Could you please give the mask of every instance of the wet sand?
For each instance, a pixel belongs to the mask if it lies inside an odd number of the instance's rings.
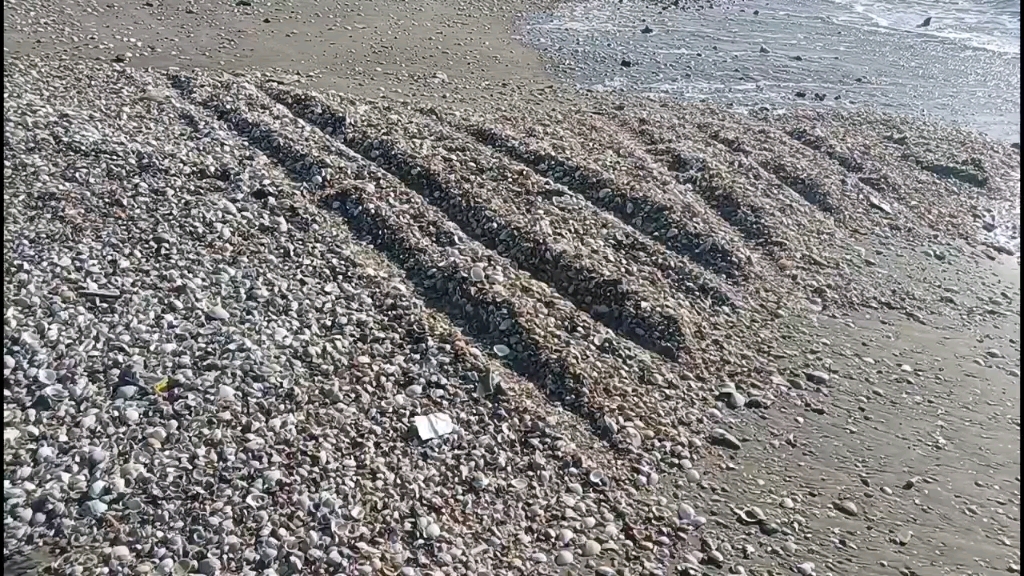
[[[1020,571],[1020,271],[1016,262],[1005,260],[995,263],[965,262],[971,268],[978,267],[987,278],[972,286],[1010,295],[996,313],[975,314],[971,324],[940,315],[925,318],[926,324],[893,314],[860,312],[836,318],[818,317],[794,323],[790,337],[779,345],[788,352],[784,360],[798,381],[805,370],[826,370],[833,376],[820,393],[806,390],[793,393],[799,398],[764,420],[750,419],[736,427],[753,439],[751,452],[737,460],[737,470],[722,475],[723,484],[745,487],[724,497],[736,506],[762,505],[773,520],[793,528],[796,551],[781,549],[774,565],[784,570],[801,562],[815,562],[821,574],[996,574]],[[939,266],[930,267],[948,286],[963,285],[961,274]],[[839,501],[854,502],[859,515],[847,517],[833,507]],[[785,496],[798,503],[793,510],[781,509],[777,503]]]

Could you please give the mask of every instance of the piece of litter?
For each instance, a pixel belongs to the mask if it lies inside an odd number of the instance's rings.
[[[487,366],[483,375],[478,382],[477,387],[477,392],[480,396],[485,397],[497,394],[501,394],[502,388],[500,380],[498,376],[494,374],[491,367]]]
[[[435,413],[424,416],[417,416],[412,420],[418,436],[421,440],[426,441],[444,436],[456,430],[450,416],[444,413]]]

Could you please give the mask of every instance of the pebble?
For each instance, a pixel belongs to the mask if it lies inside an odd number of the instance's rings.
[[[714,444],[734,450],[739,450],[742,446],[739,440],[723,429],[718,428],[711,431],[711,439]]]
[[[230,315],[224,308],[219,305],[215,305],[207,311],[207,315],[214,320],[225,321],[230,319]]]
[[[849,501],[843,500],[833,503],[836,510],[848,516],[856,516],[860,513],[856,505]]]
[[[828,373],[820,371],[809,371],[805,372],[805,376],[808,382],[817,385],[825,385],[829,383],[831,377]]]
[[[569,551],[564,550],[557,553],[555,557],[555,564],[559,566],[566,566],[572,564],[574,559],[573,554]]]

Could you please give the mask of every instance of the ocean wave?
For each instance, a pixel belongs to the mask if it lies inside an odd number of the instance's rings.
[[[837,21],[847,25],[862,26],[869,22],[878,29],[913,33],[931,37],[946,39],[961,45],[994,52],[1012,54],[1020,54],[1020,2],[1012,0],[1008,2],[991,1],[987,2],[889,2],[882,0],[835,0],[841,7],[849,9],[849,13],[836,15]],[[918,27],[926,17],[932,17],[931,26]]]

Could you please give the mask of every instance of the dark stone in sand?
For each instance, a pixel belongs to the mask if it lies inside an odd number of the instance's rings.
[[[760,397],[753,397],[748,399],[745,405],[747,408],[758,409],[763,409],[768,408],[771,404],[771,402]]]
[[[823,93],[814,93],[814,98],[819,101],[823,101],[826,99],[827,95]]]
[[[923,22],[918,25],[917,24],[917,28],[924,28],[930,26],[932,18],[931,17],[927,17]]]
[[[805,91],[797,91],[795,94],[796,97],[800,98],[804,98],[808,95],[807,94]]]
[[[755,16],[759,15],[759,10],[754,10],[753,13],[754,17]]]
[[[797,61],[801,61],[803,60],[802,56],[798,55],[794,55],[796,56],[792,56],[791,59]]]
[[[648,26],[645,25],[643,29],[641,31],[642,34],[649,34],[653,33],[653,29],[652,29]]]
[[[767,54],[772,53],[770,49],[763,45],[761,45],[759,51],[763,54]]]
[[[620,63],[621,67],[628,68],[633,66],[632,62],[628,59],[622,59]]]

